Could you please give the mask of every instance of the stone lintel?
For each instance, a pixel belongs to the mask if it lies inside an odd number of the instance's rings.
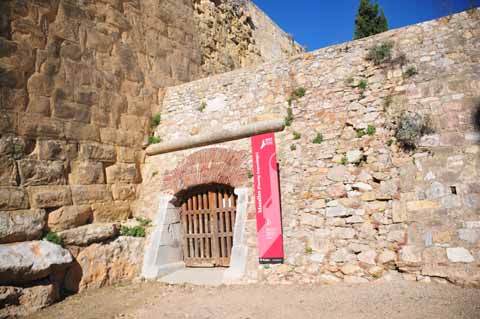
[[[269,120],[246,125],[235,129],[221,129],[208,133],[183,139],[161,143],[149,146],[146,150],[146,154],[150,156],[158,155],[176,151],[178,151],[220,143],[237,140],[266,133],[283,131],[285,126],[283,120]]]

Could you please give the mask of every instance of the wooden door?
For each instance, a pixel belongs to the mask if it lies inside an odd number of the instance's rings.
[[[183,246],[184,260],[187,267],[228,267],[230,263],[230,259],[233,242],[233,238],[236,215],[236,211],[237,199],[232,190],[225,187],[211,187],[204,189],[200,189],[191,194],[186,197],[181,207],[183,230]]]

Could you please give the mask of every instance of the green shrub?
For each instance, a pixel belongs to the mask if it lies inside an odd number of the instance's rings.
[[[58,245],[63,246],[63,240],[57,233],[53,232],[48,232],[44,238],[44,240],[46,240],[50,242]]]
[[[348,164],[348,160],[346,156],[343,156],[341,160],[341,164],[345,166],[346,165]]]
[[[207,103],[204,101],[203,100],[198,108],[198,111],[203,112],[204,112],[205,108],[206,110]]]
[[[317,133],[316,137],[312,140],[312,143],[316,144],[320,144],[322,143],[324,139],[323,140],[323,135],[321,133]]]
[[[356,132],[357,138],[361,138],[367,134],[365,130],[366,129],[357,129]]]
[[[364,79],[360,80],[357,86],[361,91],[365,91],[368,86],[368,82]]]
[[[292,151],[295,151],[297,148],[295,144],[293,144],[290,146],[290,150]]]
[[[372,61],[375,65],[379,65],[383,63],[391,61],[392,57],[392,50],[394,45],[393,42],[386,42],[379,44],[375,45],[369,49],[369,52],[367,56],[367,60]]]
[[[392,139],[391,139],[387,141],[386,145],[389,147],[393,145],[394,144],[394,140]]]
[[[136,237],[146,237],[146,235],[145,228],[142,226],[137,226],[131,227],[125,226],[121,226],[120,230],[120,234],[121,236]]]
[[[148,139],[148,145],[150,145],[157,144],[161,142],[161,139],[159,137],[153,136],[149,136]]]
[[[418,72],[415,66],[410,66],[404,73],[405,76],[409,78],[414,76],[418,74]]]
[[[140,226],[145,227],[150,226],[152,222],[151,220],[145,218],[137,217],[136,218],[137,222],[139,222]]]
[[[253,178],[254,175],[253,175],[252,171],[249,170],[247,173],[247,177],[250,179]]]
[[[301,138],[301,134],[295,131],[293,133],[293,139],[295,140],[299,140]]]
[[[306,247],[305,249],[305,253],[309,255],[313,254],[313,248],[309,247]]]
[[[154,115],[151,119],[151,123],[150,123],[152,128],[156,127],[160,124],[161,120],[161,115],[159,114]]]
[[[395,136],[400,146],[406,150],[412,150],[417,147],[417,143],[422,136],[433,133],[434,131],[431,124],[430,118],[427,116],[423,116],[417,113],[405,112],[399,118]]]
[[[370,136],[372,136],[376,134],[376,128],[374,126],[370,125],[368,125],[367,130],[366,134],[367,133]]]
[[[292,94],[294,97],[299,98],[304,97],[306,93],[306,89],[302,87],[300,87],[296,89]]]
[[[294,118],[293,115],[293,109],[290,107],[288,107],[287,110],[287,115],[284,120],[285,124],[285,126],[290,127],[292,123]]]

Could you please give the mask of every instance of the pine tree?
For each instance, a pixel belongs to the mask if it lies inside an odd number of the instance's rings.
[[[354,39],[359,39],[383,32],[388,30],[388,22],[383,10],[380,9],[378,2],[376,2],[373,4],[368,0],[360,0],[360,4],[356,18],[355,23],[355,28]]]

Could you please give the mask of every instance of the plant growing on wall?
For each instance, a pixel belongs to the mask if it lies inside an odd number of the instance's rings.
[[[44,240],[48,241],[57,245],[63,246],[63,240],[57,233],[53,232],[50,232],[45,235]]]
[[[295,144],[293,144],[290,146],[290,150],[292,151],[295,151],[297,148]]]
[[[324,140],[323,135],[322,133],[317,133],[316,137],[312,140],[312,143],[315,144],[321,144],[323,141]]]
[[[403,112],[399,118],[395,136],[400,146],[406,150],[414,150],[417,146],[418,141],[425,135],[435,133],[433,128],[429,116],[423,116],[417,113],[409,112]]]
[[[412,66],[408,67],[406,71],[404,73],[405,76],[409,78],[414,76],[418,74],[418,72],[415,66]]]
[[[161,139],[159,137],[153,136],[149,136],[148,139],[148,145],[150,145],[157,144],[161,142]]]
[[[290,107],[288,107],[287,110],[287,115],[284,120],[285,126],[290,127],[292,123],[294,118],[293,115],[293,109]]]
[[[301,134],[298,132],[294,131],[292,134],[293,136],[293,140],[299,140],[301,138]]]
[[[376,134],[376,128],[372,125],[368,125],[366,133],[370,136],[372,136]]]
[[[154,128],[158,126],[160,124],[161,120],[161,115],[159,114],[154,115],[151,119],[150,124],[152,128]]]
[[[120,234],[121,236],[134,237],[146,237],[146,235],[145,228],[142,226],[137,226],[131,227],[125,226],[121,226],[120,230]]]
[[[199,111],[203,113],[205,110],[207,105],[208,104],[204,101],[203,100],[198,108],[198,112]]]
[[[377,44],[373,46],[370,48],[367,56],[367,60],[372,61],[375,65],[379,65],[388,62],[392,60],[392,50],[394,46],[393,42],[386,42],[378,44]]]

